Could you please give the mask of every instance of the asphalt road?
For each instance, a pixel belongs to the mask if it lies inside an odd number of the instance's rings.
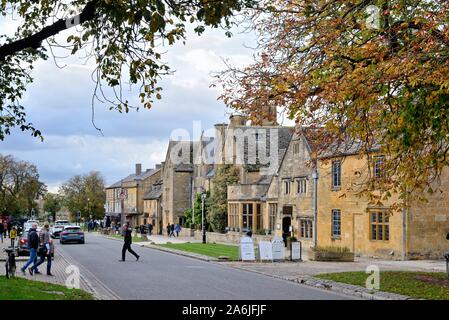
[[[142,257],[136,262],[134,257],[127,252],[127,261],[120,263],[122,242],[106,238],[93,234],[86,234],[86,244],[82,245],[75,244],[57,245],[56,250],[69,257],[75,265],[80,265],[81,273],[91,282],[100,283],[108,288],[120,298],[136,300],[142,299],[155,300],[159,299],[176,300],[308,300],[328,300],[353,299],[347,296],[298,284],[291,282],[225,266],[218,263],[212,263],[134,245],[133,249]]]

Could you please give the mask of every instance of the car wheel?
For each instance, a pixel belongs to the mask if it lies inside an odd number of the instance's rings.
[[[84,239],[82,242],[81,240],[81,244],[85,244],[85,243]]]
[[[64,242],[62,241],[60,241],[60,244],[64,244]]]

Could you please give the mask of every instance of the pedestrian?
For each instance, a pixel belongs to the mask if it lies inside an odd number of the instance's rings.
[[[122,250],[122,259],[118,261],[125,261],[125,257],[126,251],[127,250],[136,257],[136,261],[138,261],[140,257],[140,256],[131,249],[132,239],[132,229],[130,225],[126,224],[125,223],[123,230],[124,240],[124,244]]]
[[[4,233],[4,229],[3,224],[4,223],[0,222],[0,235],[1,241],[3,244]]]
[[[14,249],[15,245],[15,240],[17,236],[17,230],[15,226],[14,226],[10,232],[11,245]]]
[[[4,235],[5,239],[7,237],[8,233],[8,225],[6,221],[6,219],[3,223]]]
[[[44,262],[46,257],[47,257],[47,274],[48,276],[52,276],[51,271],[51,267],[52,263],[50,237],[49,228],[49,224],[50,223],[46,222],[43,227],[39,235],[39,247],[40,259],[32,268],[33,272],[37,274],[39,274],[38,267],[40,265]]]
[[[11,238],[11,233],[12,225],[10,221],[8,221],[7,225],[7,229],[9,237]]]
[[[28,267],[32,264],[35,265],[37,261],[37,251],[39,244],[39,237],[36,230],[37,228],[37,224],[33,222],[31,227],[28,231],[28,246],[30,254],[29,260],[26,263],[21,269],[22,272],[25,276],[25,271],[28,268],[28,270],[31,275],[33,275],[33,269]]]
[[[170,229],[170,238],[171,236],[175,237],[174,230],[175,232],[175,225],[173,224],[171,224]]]
[[[153,226],[151,223],[148,225],[149,235],[151,235],[152,234]]]
[[[171,231],[170,233],[171,228],[169,223],[168,223],[166,228],[167,232],[167,236],[171,237]]]
[[[176,233],[176,236],[179,237],[179,233],[181,230],[181,226],[178,224],[176,224],[175,229],[174,229]]]

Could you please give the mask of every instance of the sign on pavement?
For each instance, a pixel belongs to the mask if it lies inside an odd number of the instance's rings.
[[[272,243],[269,241],[259,241],[259,258],[261,261],[265,260],[269,260],[273,261],[273,252]]]
[[[239,252],[240,258],[243,261],[255,261],[254,247],[252,239],[249,237],[241,237],[240,240]]]
[[[292,242],[291,245],[291,259],[292,261],[296,261],[301,260],[301,244],[298,240],[298,242]]]
[[[273,237],[272,241],[273,259],[273,260],[277,261],[286,259],[285,258],[285,250],[283,238],[281,237],[275,236],[277,237]]]

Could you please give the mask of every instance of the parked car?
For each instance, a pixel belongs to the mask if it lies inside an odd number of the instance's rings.
[[[58,238],[60,237],[60,233],[64,230],[64,227],[70,225],[70,222],[67,220],[56,220],[50,231],[50,235],[54,238]]]
[[[19,238],[18,247],[18,252],[19,256],[28,255],[29,255],[28,240],[28,229],[26,232],[25,230]],[[54,244],[52,239],[50,237],[50,244],[52,257],[54,257]]]
[[[60,233],[60,243],[63,244],[70,242],[75,242],[83,244],[85,243],[85,238],[83,230],[79,226],[75,226],[69,225],[71,226],[64,226],[64,230]]]

